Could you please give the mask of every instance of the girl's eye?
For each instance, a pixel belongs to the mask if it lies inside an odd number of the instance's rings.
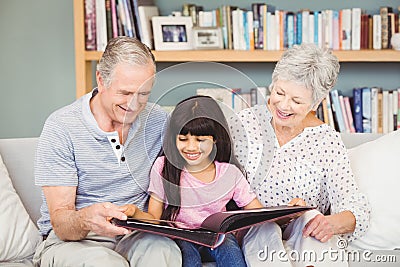
[[[281,92],[277,92],[279,91],[275,92],[278,94],[276,95],[285,95]]]

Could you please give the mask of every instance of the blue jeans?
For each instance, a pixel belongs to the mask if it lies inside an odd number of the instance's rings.
[[[230,267],[234,266],[237,267],[242,266],[246,267],[246,265],[242,251],[236,239],[233,234],[228,234],[225,239],[223,243],[219,246],[217,248],[213,249],[196,244],[186,241],[176,239],[175,241],[181,250],[182,256],[182,267],[202,267],[202,262],[200,252],[199,250],[205,251],[216,261],[217,267],[221,267],[225,266]]]

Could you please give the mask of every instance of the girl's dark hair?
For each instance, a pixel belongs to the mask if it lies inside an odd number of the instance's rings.
[[[176,139],[177,135],[186,135],[189,133],[196,136],[212,136],[214,140],[215,144],[210,157],[219,162],[225,162],[233,164],[239,168],[245,174],[233,153],[232,142],[227,122],[225,117],[221,109],[216,101],[210,97],[206,96],[193,96],[178,103],[171,115],[164,139],[163,148],[165,159],[162,171],[163,183],[166,199],[168,203],[161,216],[161,219],[174,221],[179,213],[181,204],[180,180],[182,170],[186,163],[177,150],[176,143]]]

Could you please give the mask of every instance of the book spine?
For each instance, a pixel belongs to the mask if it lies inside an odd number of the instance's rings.
[[[383,91],[382,94],[382,133],[385,134],[389,132],[389,114],[388,116],[389,108],[389,92],[387,91]]]
[[[343,97],[344,104],[347,116],[348,122],[350,133],[354,133],[356,132],[355,130],[353,117],[352,112],[350,101],[349,97]]]
[[[379,109],[378,97],[379,91],[380,89],[376,87],[372,87],[374,88],[371,88],[371,132],[374,133],[378,133],[378,107]]]
[[[381,37],[382,37],[381,41],[381,45],[382,49],[387,49],[389,46],[389,37],[388,39],[389,33],[389,18],[388,20],[389,7],[383,6],[381,8],[380,6],[381,25]]]
[[[346,132],[346,128],[344,120],[343,114],[339,100],[339,93],[337,89],[335,89],[331,91],[331,98],[336,116],[336,120],[338,124],[339,130],[341,132]]]
[[[343,9],[342,12],[342,49],[345,50],[350,50],[351,48],[351,9]]]
[[[362,91],[362,107],[363,127],[363,132],[366,133],[371,133],[371,88],[363,88]]]
[[[382,48],[382,44],[381,39],[382,41],[381,30],[381,16],[377,14],[376,14],[374,15],[373,16],[373,49],[380,49]]]
[[[97,49],[96,40],[96,9],[95,4],[96,4],[95,0],[85,0],[85,49],[89,51],[93,51]]]
[[[118,35],[118,22],[117,11],[116,0],[110,0],[111,2],[111,7],[112,25],[112,35],[113,37],[117,37]]]
[[[250,96],[251,102],[250,102],[252,107],[256,105],[257,105],[257,89],[255,88],[251,88],[250,91]]]
[[[259,4],[255,3],[252,3],[251,5],[253,13],[253,23],[254,41],[254,47],[255,49],[259,49],[259,31],[260,23]]]
[[[344,124],[345,126],[345,131],[346,133],[350,133],[350,127],[348,119],[348,116],[344,101],[344,97],[341,95],[339,95],[339,101],[341,112],[342,110]]]
[[[398,105],[397,120],[397,128],[400,129],[400,88],[397,89],[398,95],[397,93],[398,97]],[[399,26],[400,28],[400,25]]]
[[[362,93],[361,88],[354,88],[353,91],[353,109],[355,128],[357,133],[363,133],[362,113]]]
[[[107,44],[107,32],[106,15],[106,11],[105,0],[96,0],[96,38],[97,50],[100,51],[104,51]]]
[[[388,106],[387,110],[388,124],[388,131],[389,133],[393,131],[394,126],[393,119],[393,93],[390,91],[389,90],[388,97]]]
[[[353,8],[352,11],[352,43],[351,41],[352,46],[352,50],[360,50],[361,34],[361,8]]]
[[[328,94],[326,98],[327,109],[328,113],[328,117],[329,125],[333,128],[335,129],[335,123],[333,114],[332,109],[332,105],[330,97],[330,94]]]
[[[398,92],[399,91],[395,90],[392,92],[393,96],[393,129],[395,132],[398,128]]]
[[[112,22],[111,5],[111,0],[105,0],[105,8],[106,16],[107,34],[107,40],[109,40],[113,37]]]

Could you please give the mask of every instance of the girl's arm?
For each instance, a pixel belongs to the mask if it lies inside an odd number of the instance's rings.
[[[257,198],[254,198],[250,203],[243,207],[245,209],[249,209],[262,208],[263,206]]]
[[[164,205],[162,201],[159,200],[152,195],[150,197],[148,208],[148,212],[145,212],[139,209],[136,205],[132,204],[128,204],[121,207],[123,207],[127,209],[123,212],[129,217],[140,219],[159,220],[161,216],[163,208]]]

